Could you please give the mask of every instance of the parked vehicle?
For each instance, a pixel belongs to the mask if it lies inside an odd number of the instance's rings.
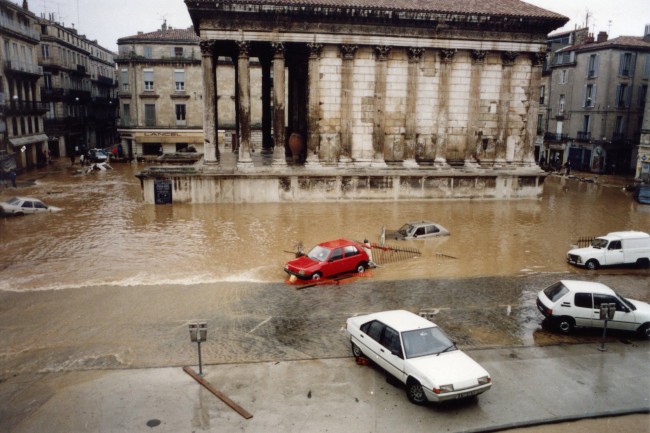
[[[88,151],[88,158],[90,162],[104,162],[108,161],[108,156],[104,151],[103,149],[93,148]]]
[[[650,234],[638,231],[620,231],[608,233],[607,235],[595,238],[589,247],[569,250],[567,254],[567,262],[574,265],[587,267],[587,269],[594,270],[602,266],[607,266],[629,264],[637,264],[641,266],[650,266]]]
[[[349,336],[353,355],[358,358],[364,356],[375,363],[405,385],[407,397],[412,403],[419,404],[466,398],[478,395],[488,390],[492,385],[491,377],[485,369],[458,348],[437,325],[422,317],[404,310],[393,310],[348,318],[346,322],[346,331]]]
[[[291,275],[303,280],[313,279],[318,280],[324,277],[328,278],[346,272],[352,272],[363,273],[369,266],[369,257],[361,244],[355,241],[343,239],[339,239],[322,243],[312,248],[308,253],[288,262],[284,267],[284,271]]]
[[[22,215],[39,213],[60,211],[61,208],[46,205],[41,200],[29,197],[14,197],[6,201],[0,203],[0,215],[11,215],[22,216]]]
[[[638,332],[643,337],[650,338],[650,304],[640,301],[625,298],[604,284],[595,282],[568,280],[561,280],[539,292],[537,300],[537,306],[542,315],[547,319],[563,333],[571,333],[575,327],[586,327],[603,328],[605,321],[600,318],[600,305],[604,303],[613,303],[617,306],[613,319],[608,320],[608,328]]]
[[[401,240],[410,239],[421,239],[439,236],[446,236],[450,234],[448,230],[439,224],[429,221],[415,221],[404,224],[400,229],[386,232],[386,238],[401,239]]]
[[[644,204],[650,204],[650,184],[639,184],[634,191],[634,197],[639,203]]]

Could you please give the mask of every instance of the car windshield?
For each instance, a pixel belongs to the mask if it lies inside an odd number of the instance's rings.
[[[595,248],[606,248],[608,244],[608,241],[605,239],[599,238],[597,238],[593,240],[591,245]]]
[[[19,205],[20,203],[20,199],[16,197],[14,197],[10,199],[6,202],[9,204],[15,205]]]
[[[408,235],[413,228],[413,226],[409,224],[404,224],[397,232],[400,234],[404,236],[408,236]]]
[[[316,261],[321,262],[325,261],[329,257],[331,250],[327,248],[317,245],[310,250],[308,254],[309,258]]]
[[[435,327],[420,329],[402,332],[402,338],[404,346],[406,358],[412,358],[437,354],[452,350],[456,350],[454,343],[448,338],[440,328]]]
[[[616,294],[621,301],[632,311],[636,311],[636,307],[628,300],[622,296],[618,293],[616,293]]]

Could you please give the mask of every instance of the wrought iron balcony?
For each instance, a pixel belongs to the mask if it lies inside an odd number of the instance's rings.
[[[588,141],[591,139],[590,132],[586,131],[578,131],[576,135],[576,141]]]
[[[548,132],[544,134],[544,139],[548,141],[563,141],[568,139],[568,134],[556,133],[554,133]]]

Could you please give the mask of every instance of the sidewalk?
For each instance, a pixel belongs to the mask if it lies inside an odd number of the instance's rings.
[[[467,352],[491,373],[494,385],[492,389],[473,400],[421,407],[409,403],[402,388],[390,381],[377,368],[357,365],[352,358],[203,366],[204,379],[253,415],[252,419],[245,419],[200,385],[179,367],[145,369],[71,372],[10,378],[0,385],[0,432],[135,432],[146,431],[169,432],[256,432],[369,432],[378,433],[443,431],[448,432],[489,431],[579,418],[650,412],[650,375],[648,369],[650,342],[636,341],[630,344],[611,342],[602,353],[594,344],[476,350]]]

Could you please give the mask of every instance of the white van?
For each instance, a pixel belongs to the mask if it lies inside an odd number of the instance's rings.
[[[574,265],[587,267],[587,269],[594,270],[601,266],[607,266],[627,264],[636,264],[646,267],[650,265],[650,234],[638,231],[620,231],[618,232],[611,232],[604,236],[598,237],[593,240],[590,247],[570,250],[567,254],[567,262]]]

